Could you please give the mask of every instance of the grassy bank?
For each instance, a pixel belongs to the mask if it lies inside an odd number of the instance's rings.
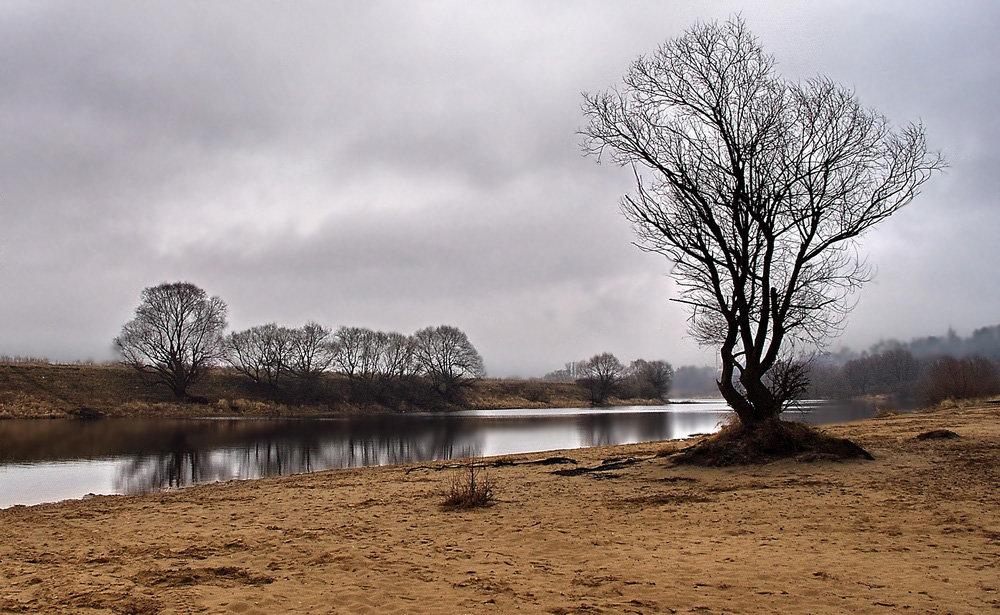
[[[576,384],[517,380],[483,380],[472,383],[458,398],[446,400],[421,381],[412,381],[405,386],[379,387],[369,383],[352,382],[340,375],[330,374],[309,385],[291,383],[278,389],[258,385],[232,369],[216,369],[190,391],[200,402],[180,402],[164,387],[132,369],[116,365],[59,365],[43,363],[0,363],[0,418],[52,418],[104,416],[152,416],[175,417],[204,416],[313,416],[331,414],[366,414],[383,412],[432,411],[460,408],[483,409],[572,407],[589,405],[588,393]],[[658,403],[654,400],[611,399],[613,405]]]

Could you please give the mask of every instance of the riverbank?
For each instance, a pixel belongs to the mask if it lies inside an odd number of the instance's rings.
[[[59,365],[44,363],[0,364],[0,419],[47,418],[148,417],[175,418],[239,416],[250,417],[309,417],[459,409],[548,408],[585,407],[591,404],[587,392],[576,383],[487,379],[471,382],[458,399],[446,400],[418,379],[406,387],[386,388],[363,382],[352,382],[342,375],[329,374],[307,387],[290,383],[278,389],[255,384],[232,369],[218,368],[211,371],[191,392],[197,402],[179,402],[163,387],[133,369],[117,365]],[[661,400],[611,398],[607,405],[640,405],[661,404]]]
[[[334,471],[274,479],[216,484],[147,496],[111,496],[0,511],[7,538],[0,544],[0,612],[93,613],[463,613],[467,612],[586,613],[738,612],[743,613],[941,612],[979,613],[1000,609],[1000,500],[1000,405],[980,404],[830,426],[829,432],[855,440],[875,455],[875,461],[801,463],[790,461],[746,468],[709,469],[673,466],[656,454],[686,446],[685,442],[620,446],[518,456],[488,470],[500,500],[490,508],[462,511],[442,509],[443,494],[459,470],[406,466]],[[915,436],[936,429],[951,429],[959,438],[920,440]],[[586,472],[610,457],[635,461],[616,468]],[[577,461],[554,465],[528,464],[557,454]]]

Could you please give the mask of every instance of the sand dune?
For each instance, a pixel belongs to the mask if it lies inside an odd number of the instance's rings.
[[[1000,406],[986,404],[833,426],[829,431],[854,439],[876,455],[876,461],[798,463],[794,461],[719,470],[673,466],[655,453],[682,443],[650,444],[560,452],[577,464],[501,466],[487,470],[499,489],[499,502],[490,508],[466,511],[442,510],[443,493],[456,470],[395,466],[210,485],[150,496],[111,496],[0,511],[0,613],[566,613],[841,613],[845,612],[978,613],[1000,611]],[[637,460],[616,469],[567,475],[552,474],[554,470],[596,466],[611,457]],[[917,440],[917,434],[942,427],[957,432],[960,438]],[[513,461],[532,461],[550,454],[517,456]]]

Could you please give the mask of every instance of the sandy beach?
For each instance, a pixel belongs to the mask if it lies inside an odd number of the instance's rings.
[[[761,466],[716,469],[674,466],[657,454],[691,442],[657,443],[515,456],[486,471],[498,488],[498,503],[488,508],[460,511],[442,509],[443,494],[458,471],[439,464],[331,471],[283,478],[214,484],[147,496],[108,496],[0,511],[0,613],[553,613],[979,613],[1000,611],[1000,404],[979,404],[832,426],[827,431],[856,441],[875,455],[876,461],[814,462],[784,461]],[[952,429],[959,438],[919,440],[916,435],[935,429]],[[575,461],[548,465],[527,463],[558,455]],[[609,459],[627,462],[589,472]]]

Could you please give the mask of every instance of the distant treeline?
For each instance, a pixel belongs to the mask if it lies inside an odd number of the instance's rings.
[[[871,396],[886,396],[901,405],[935,404],[946,399],[965,399],[1000,394],[1000,324],[975,329],[969,337],[961,337],[951,328],[945,335],[920,337],[905,341],[891,339],[881,341],[860,352],[846,348],[818,355],[807,362],[810,385],[805,395],[812,398],[841,399]],[[661,396],[665,398],[667,393],[676,398],[718,396],[718,370],[712,367],[686,365],[672,370]],[[583,386],[594,379],[595,360],[604,355],[597,355],[588,360],[568,363],[563,368],[546,374],[542,380],[560,382],[575,382]],[[621,366],[623,371],[619,386],[634,393],[640,384],[635,366],[649,363],[640,360],[629,366]]]
[[[903,349],[893,349],[850,360],[841,365],[818,361],[809,365],[810,385],[809,396],[817,398],[848,398],[879,395],[892,397],[902,405],[935,404],[947,399],[963,399],[984,397],[1000,393],[1000,365],[997,361],[978,355],[956,357],[949,355],[920,358]]]
[[[623,364],[613,353],[605,352],[580,361],[566,363],[563,369],[553,371],[545,375],[542,380],[550,382],[574,382],[587,390],[592,405],[602,405],[612,398],[634,398],[652,400],[666,400],[672,386],[675,371],[667,361],[638,359],[627,365]]]
[[[602,353],[585,360],[566,363],[563,368],[548,373],[541,379],[550,382],[575,382],[590,392],[592,404],[600,404],[609,397],[667,400],[669,394],[678,397],[713,397],[719,395],[716,383],[717,371],[711,367],[682,366],[675,370],[668,361],[637,359],[626,365],[611,353]]]
[[[951,328],[945,335],[914,338],[909,341],[884,340],[859,353],[846,348],[834,353],[826,353],[813,359],[809,366],[811,387],[808,395],[820,398],[845,398],[880,395],[893,397],[903,404],[934,404],[944,400],[982,397],[1000,393],[1000,324],[976,329],[969,337],[961,337]]]
[[[959,358],[970,356],[979,356],[996,361],[1000,361],[1000,324],[975,329],[969,337],[961,337],[952,328],[943,336],[931,336],[914,338],[908,341],[902,341],[894,339],[883,340],[871,346],[866,350],[858,352],[845,347],[836,352],[826,353],[821,357],[824,362],[838,365],[842,365],[851,360],[881,354],[894,350],[905,350],[918,359],[927,359],[943,356]]]

